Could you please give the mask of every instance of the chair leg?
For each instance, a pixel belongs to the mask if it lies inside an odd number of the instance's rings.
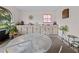
[[[59,53],[61,53],[63,46],[60,46],[60,48],[58,52]]]

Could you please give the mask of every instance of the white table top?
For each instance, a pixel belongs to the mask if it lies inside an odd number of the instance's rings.
[[[26,53],[35,53],[33,52],[37,53],[49,51],[47,50],[51,47],[52,43],[51,39],[46,35],[37,33],[32,33],[34,34],[23,35],[16,38],[15,38],[8,43],[7,48],[7,52],[16,53],[21,53],[19,52]]]

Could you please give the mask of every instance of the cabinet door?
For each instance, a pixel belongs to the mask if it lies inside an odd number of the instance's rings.
[[[41,29],[40,25],[34,25],[34,33],[41,33],[40,29]]]
[[[52,34],[52,26],[50,25],[48,26],[47,24],[46,29],[46,34]]]
[[[53,34],[58,34],[58,25],[54,25],[53,28]]]
[[[28,32],[28,30],[27,25],[18,25],[17,28],[19,33],[22,34],[27,34]]]
[[[28,34],[32,34],[33,32],[33,25],[28,25]]]
[[[41,34],[46,34],[46,27],[47,26],[43,25],[41,27]]]
[[[19,33],[21,34],[22,32],[22,26],[18,25],[16,26]]]
[[[22,34],[27,34],[27,25],[23,25],[22,28]]]

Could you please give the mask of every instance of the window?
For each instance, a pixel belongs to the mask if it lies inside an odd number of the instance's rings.
[[[48,14],[44,14],[46,15],[43,15],[44,23],[47,22],[47,23],[52,22],[52,16]]]
[[[64,19],[65,18],[69,18],[69,7],[68,9],[64,9],[62,12],[62,18]]]

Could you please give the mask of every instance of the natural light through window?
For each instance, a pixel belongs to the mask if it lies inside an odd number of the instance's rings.
[[[51,15],[47,14],[43,15],[44,22],[48,22],[46,23],[52,22],[51,19],[52,19]]]

